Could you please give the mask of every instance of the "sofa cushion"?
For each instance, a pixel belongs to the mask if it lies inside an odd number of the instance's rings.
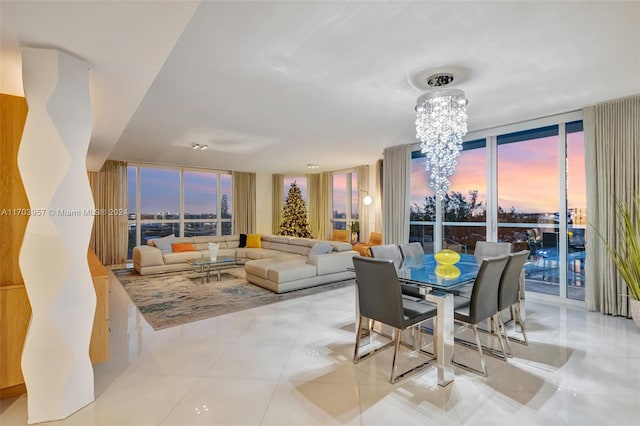
[[[353,246],[349,243],[344,242],[328,241],[328,243],[332,246],[334,251],[342,252],[343,251],[349,251],[353,250]]]
[[[169,264],[186,263],[190,259],[198,259],[202,258],[202,253],[198,251],[186,251],[188,252],[169,253],[163,254],[163,259],[165,264]]]
[[[270,242],[268,248],[272,250],[285,251],[288,246],[288,244],[280,242]]]
[[[193,243],[173,243],[171,244],[172,250],[172,252],[177,253],[181,252],[196,251],[195,247]]]
[[[284,262],[271,265],[268,269],[268,280],[278,283],[282,283],[304,279],[316,277],[316,269],[314,266],[300,262]]]
[[[332,252],[328,254],[316,255],[312,255],[308,257],[307,263],[317,266],[317,275],[324,275],[336,273],[346,272],[349,268],[353,268],[353,256],[359,254],[354,251],[344,251],[342,252]]]
[[[240,234],[239,247],[243,248],[246,247],[247,239],[247,234]]]
[[[149,245],[152,245],[160,249],[162,253],[168,253],[172,252],[172,243],[176,242],[176,237],[172,234],[161,238],[157,238],[149,241]]]
[[[277,243],[288,244],[291,237],[285,236],[272,236],[271,238],[271,242]]]
[[[307,256],[310,250],[311,249],[307,246],[303,246],[295,245],[287,244],[289,245],[285,245],[285,247],[282,251],[286,253],[290,253],[297,254],[303,256]]]
[[[306,247],[310,247],[314,245],[315,241],[311,239],[305,238],[301,238],[293,237],[295,238],[290,238],[288,242],[289,245],[293,245]]]
[[[329,243],[325,242],[316,242],[310,250],[308,254],[309,255],[313,255],[326,254],[330,253],[333,249],[331,245]]]
[[[260,234],[251,234],[247,235],[247,242],[246,247],[249,248],[261,248],[261,241]]]

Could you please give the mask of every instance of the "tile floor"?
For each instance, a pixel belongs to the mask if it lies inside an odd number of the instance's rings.
[[[219,317],[157,332],[148,326],[117,281],[111,277],[111,360],[95,367],[96,401],[63,421],[48,423],[66,425],[329,425],[334,424],[385,425],[636,425],[640,416],[640,332],[631,320],[589,313],[580,308],[527,301],[527,311],[530,347],[511,344],[516,356],[507,363],[487,357],[490,377],[485,378],[457,369],[455,382],[444,388],[437,386],[433,368],[393,385],[388,382],[391,350],[386,350],[355,366],[351,361],[354,337],[354,293],[352,287]],[[26,425],[26,396],[0,401],[0,425]],[[475,353],[457,346],[456,359],[466,362],[478,361]],[[412,352],[404,351],[402,363],[413,363]]]

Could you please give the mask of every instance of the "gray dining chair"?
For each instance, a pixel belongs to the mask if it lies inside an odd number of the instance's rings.
[[[526,328],[521,315],[520,290],[520,279],[524,265],[530,254],[530,250],[522,250],[511,254],[501,277],[498,292],[498,318],[500,322],[506,342],[508,351],[510,352],[509,344],[509,340],[526,345],[528,345],[528,340],[526,334]],[[512,337],[508,337],[501,311],[509,309],[516,325],[515,328],[519,325],[523,336],[523,340]]]
[[[479,263],[482,258],[487,257],[493,257],[505,254],[509,255],[512,251],[512,243],[506,242],[496,242],[478,241],[475,246],[474,255]]]
[[[501,255],[509,255],[512,251],[512,243],[506,242],[496,242],[478,241],[475,246],[474,255],[479,265],[481,260],[486,257],[493,257]],[[458,296],[470,298],[472,290],[472,285],[468,285],[458,290]],[[493,325],[491,325],[492,329]]]
[[[420,353],[422,346],[419,324],[437,315],[437,307],[426,302],[414,301],[403,298],[396,270],[392,260],[370,258],[361,256],[354,256],[353,261],[356,274],[356,282],[358,293],[359,311],[353,362],[357,363],[361,360],[393,344],[394,350],[390,379],[391,383],[395,383],[399,379],[423,369],[433,362],[433,358],[397,375],[397,362],[402,331],[417,326],[418,343],[414,348]],[[361,330],[363,319],[378,321],[393,328],[392,341],[385,345],[369,352],[363,356],[359,354]]]
[[[509,258],[508,254],[499,256],[483,258],[473,288],[469,304],[465,306],[454,309],[454,321],[474,330],[476,344],[455,338],[455,342],[477,350],[480,356],[481,370],[451,360],[453,364],[469,371],[482,375],[487,376],[486,364],[483,355],[483,348],[479,337],[478,328],[479,323],[491,318],[497,323],[498,301],[498,291],[501,277]],[[502,351],[503,359],[506,360],[507,356],[501,333],[493,334],[498,337]]]
[[[394,244],[384,244],[370,247],[371,257],[381,259],[392,260],[394,265],[397,269],[401,266],[403,258],[398,245]]]
[[[411,243],[400,244],[399,247],[403,259],[407,259],[408,257],[423,256],[424,254],[424,250],[422,244],[419,242],[409,242]]]
[[[387,244],[383,245],[369,247],[372,258],[392,260],[394,265],[398,270],[401,266],[403,261],[403,257],[399,246],[395,244]],[[401,289],[403,294],[419,299],[423,299],[423,297],[420,293],[417,287],[401,283]]]

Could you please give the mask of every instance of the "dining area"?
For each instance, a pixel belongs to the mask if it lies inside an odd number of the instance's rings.
[[[512,356],[511,343],[527,346],[523,282],[523,269],[529,255],[528,249],[512,253],[512,244],[483,242],[477,246],[474,254],[462,254],[446,249],[433,254],[425,254],[422,245],[418,242],[402,244],[385,244],[371,248],[371,257],[354,256],[353,260],[356,277],[356,333],[353,362],[358,364],[388,348],[394,348],[389,374],[391,384],[429,368],[436,369],[438,386],[444,387],[454,382],[456,367],[484,377],[489,377],[485,355],[507,362]],[[462,351],[473,350],[476,354],[473,360],[466,353],[462,356],[466,362],[456,360]],[[411,362],[400,371],[400,360],[402,356],[411,358]],[[465,330],[473,332],[472,339]]]

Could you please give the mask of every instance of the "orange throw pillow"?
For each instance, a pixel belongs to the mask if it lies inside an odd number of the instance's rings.
[[[194,244],[190,243],[172,243],[172,248],[173,252],[182,252],[195,251],[195,249]]]
[[[259,234],[248,234],[247,237],[246,247],[249,248],[261,248],[261,235]]]

